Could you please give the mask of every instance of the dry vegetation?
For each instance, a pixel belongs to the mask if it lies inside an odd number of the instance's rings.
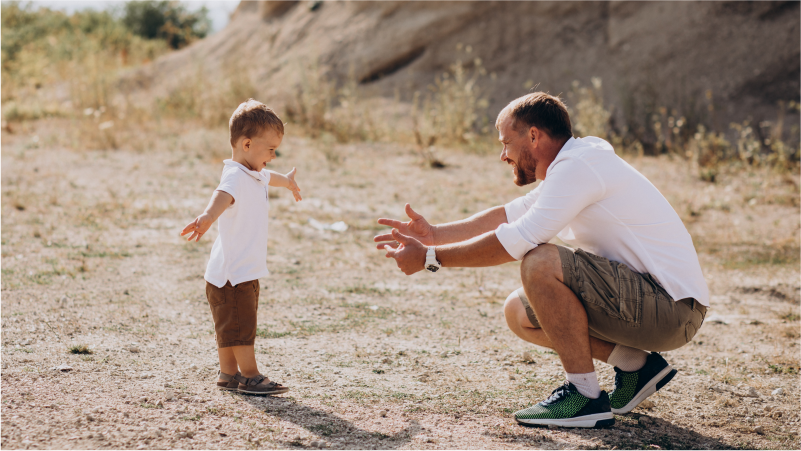
[[[377,217],[400,216],[407,201],[434,222],[451,221],[508,201],[527,191],[512,185],[508,167],[497,161],[492,124],[480,87],[492,81],[478,59],[454,65],[408,104],[396,99],[363,99],[355,81],[335,84],[321,65],[301,69],[294,101],[282,114],[291,121],[275,170],[296,166],[305,201],[295,204],[287,193],[273,190],[269,266],[273,275],[262,281],[257,358],[267,375],[293,388],[285,397],[263,398],[217,392],[213,387],[217,361],[202,275],[217,228],[198,244],[181,241],[177,232],[206,206],[228,152],[226,119],[238,102],[256,93],[244,71],[233,68],[224,81],[207,79],[201,68],[176,90],[152,96],[129,96],[132,86],[118,80],[118,73],[165,50],[160,45],[133,40],[126,52],[84,52],[60,64],[4,68],[2,154],[2,448],[646,448],[799,448],[799,212],[798,127],[784,125],[781,112],[799,105],[783,104],[770,124],[734,124],[735,138],[711,131],[702,122],[665,107],[650,118],[651,128],[636,133],[614,125],[615,112],[600,98],[600,79],[567,95],[578,134],[604,136],[666,195],[692,233],[713,297],[707,322],[691,344],[666,355],[680,373],[647,407],[617,418],[616,426],[603,430],[538,429],[515,426],[510,414],[545,397],[564,377],[556,354],[520,341],[507,330],[501,311],[502,300],[521,284],[516,264],[484,269],[458,269],[406,277],[373,246]],[[45,38],[46,47],[25,47],[31,62],[63,47]],[[308,221],[348,223],[344,233],[313,228]],[[646,149],[637,133],[655,134],[657,149]],[[52,77],[25,84],[24,68]],[[612,370],[599,364],[603,386],[612,386]]]

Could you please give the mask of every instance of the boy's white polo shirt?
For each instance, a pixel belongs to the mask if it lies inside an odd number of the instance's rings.
[[[265,170],[257,173],[230,159],[225,160],[220,183],[216,190],[226,192],[234,198],[235,202],[225,210],[218,220],[219,234],[213,245],[204,278],[210,283],[221,288],[229,281],[233,285],[267,276],[269,272],[266,263],[267,252],[269,209],[268,186],[271,174]]]

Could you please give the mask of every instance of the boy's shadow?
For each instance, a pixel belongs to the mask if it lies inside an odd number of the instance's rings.
[[[244,400],[256,408],[283,420],[291,422],[306,429],[327,443],[327,447],[350,449],[397,449],[405,445],[416,435],[423,431],[417,420],[411,420],[405,428],[393,435],[376,432],[372,432],[359,428],[350,422],[330,413],[300,404],[293,400],[284,398],[264,396],[241,396]],[[279,442],[286,446],[301,447],[309,447],[309,444],[294,440]]]
[[[723,442],[717,439],[671,423],[660,418],[639,414],[629,414],[622,416],[616,416],[616,424],[610,427],[595,429],[559,428],[557,430],[574,433],[586,438],[599,439],[605,446],[621,449],[640,449],[654,445],[662,449],[731,449],[732,445]],[[506,442],[533,441],[541,442],[538,446],[553,440],[542,434],[530,434],[534,430],[547,428],[532,426],[521,430],[521,434],[507,433],[487,433],[486,435],[493,436]],[[639,417],[646,417],[645,425],[639,422]]]

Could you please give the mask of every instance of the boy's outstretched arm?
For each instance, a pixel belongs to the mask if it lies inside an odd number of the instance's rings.
[[[218,218],[235,200],[231,195],[223,191],[215,191],[209,203],[204,212],[188,225],[180,232],[180,237],[192,232],[187,241],[193,240],[198,241],[202,236]]]
[[[271,173],[269,186],[280,187],[288,188],[292,192],[296,202],[302,200],[300,193],[300,189],[294,179],[296,172],[296,168],[293,168],[291,171],[284,175],[273,171],[267,171]]]

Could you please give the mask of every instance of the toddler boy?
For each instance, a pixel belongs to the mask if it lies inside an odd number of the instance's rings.
[[[230,142],[232,147],[232,159],[225,160],[221,180],[204,212],[182,230],[181,236],[191,234],[187,240],[199,240],[219,217],[219,234],[213,245],[205,276],[207,297],[214,321],[220,368],[217,386],[223,389],[262,395],[284,393],[290,389],[281,384],[271,381],[258,370],[254,349],[257,324],[257,312],[260,286],[258,279],[269,274],[266,264],[269,208],[268,186],[283,187],[291,190],[296,201],[301,201],[300,190],[294,180],[295,168],[285,175],[266,170],[267,163],[274,159],[284,134],[284,127],[279,117],[263,103],[250,99],[238,106],[229,121]]]

